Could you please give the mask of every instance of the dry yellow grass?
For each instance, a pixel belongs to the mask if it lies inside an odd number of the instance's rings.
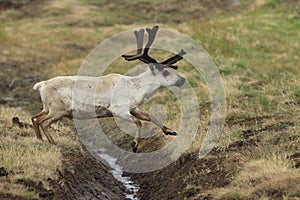
[[[2,106],[0,106],[0,117],[1,121],[0,128],[0,166],[5,168],[9,173],[8,177],[0,177],[0,193],[7,194],[19,195],[30,198],[37,197],[33,191],[28,191],[27,187],[17,182],[21,180],[30,180],[37,183],[41,181],[46,189],[51,189],[51,188],[48,182],[49,179],[57,180],[57,170],[62,168],[62,149],[67,147],[72,148],[80,147],[74,136],[70,136],[72,133],[70,128],[60,124],[55,124],[52,129],[58,129],[62,132],[57,138],[58,146],[51,145],[46,141],[39,141],[35,136],[34,131],[30,128],[20,128],[12,123],[12,117],[18,117],[24,123],[30,123],[30,115],[28,112]]]
[[[297,199],[300,194],[300,169],[294,168],[292,162],[288,159],[281,155],[272,154],[267,157],[263,159],[257,159],[245,160],[245,163],[238,174],[236,174],[235,179],[230,185],[224,188],[217,189],[211,192],[212,196],[217,199],[268,199],[272,198],[277,199]]]

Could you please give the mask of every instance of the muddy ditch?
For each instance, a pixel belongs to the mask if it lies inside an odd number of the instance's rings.
[[[140,174],[130,174],[130,175],[134,181],[140,184],[139,198],[152,200],[161,199],[192,199],[197,195],[197,199],[212,199],[212,197],[208,195],[201,195],[206,190],[218,187],[223,187],[229,184],[233,179],[234,174],[236,173],[239,165],[239,160],[234,157],[229,157],[215,149],[205,158],[201,159],[198,158],[198,152],[188,153],[184,154],[175,162],[163,169],[152,172]],[[199,193],[201,197],[198,197]]]
[[[38,199],[57,199],[62,200],[101,199],[105,200],[116,199],[125,199],[125,187],[118,181],[114,178],[107,167],[93,158],[83,147],[83,151],[75,150],[66,151],[63,155],[63,169],[57,171],[59,179],[58,180],[48,179],[49,184],[54,190],[47,190],[44,186],[42,182],[38,182],[28,179],[17,179],[15,183],[25,186],[28,191],[32,191],[38,195]],[[9,200],[15,199],[16,200],[28,199],[21,196],[15,196],[8,194],[0,194],[0,199]],[[1,176],[6,176],[8,180],[11,172],[7,172],[5,168],[1,168]],[[29,199],[35,199],[34,197]]]
[[[69,151],[63,154],[63,163],[64,169],[58,172],[59,174],[59,181],[54,183],[53,184],[55,192],[53,198],[56,199],[67,199],[65,200],[74,199],[125,199],[125,187],[118,181],[117,181],[109,171],[110,169],[103,164],[98,161],[87,152],[84,148],[83,152]]]

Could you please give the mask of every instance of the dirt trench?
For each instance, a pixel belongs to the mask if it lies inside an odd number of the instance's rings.
[[[63,163],[64,169],[61,171],[59,171],[59,181],[54,184],[55,191],[52,199],[64,199],[68,200],[70,199],[74,200],[81,199],[101,199],[105,200],[114,199],[125,199],[124,193],[125,189],[123,185],[114,178],[107,167],[103,164],[98,161],[93,157],[85,149],[81,152],[77,152],[71,150],[63,154]]]
[[[38,199],[47,200],[80,200],[84,199],[99,200],[111,200],[126,199],[124,194],[125,190],[124,186],[113,177],[108,168],[93,157],[83,147],[82,150],[70,150],[64,153],[62,163],[63,169],[57,171],[59,178],[54,180],[49,178],[48,181],[53,190],[47,190],[44,186],[42,182],[38,182],[28,179],[21,179],[17,180],[17,183],[26,187],[28,191],[33,191],[38,195]],[[0,200],[22,200],[37,199],[35,198],[28,198],[20,196],[15,196],[8,194],[0,194]],[[9,173],[5,175],[9,177]]]

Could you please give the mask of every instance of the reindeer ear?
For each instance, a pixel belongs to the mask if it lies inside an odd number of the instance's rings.
[[[154,64],[157,70],[162,71],[163,70],[165,66],[162,65],[157,63],[158,64]]]
[[[150,62],[149,67],[154,76],[155,72],[154,74],[155,67],[154,69],[155,65],[151,63]]]
[[[155,74],[155,70],[162,71],[163,70],[165,66],[162,65],[157,63],[151,63],[150,62],[149,67],[153,74]]]

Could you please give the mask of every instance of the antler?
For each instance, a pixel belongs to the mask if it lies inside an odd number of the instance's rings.
[[[183,59],[183,55],[187,54],[186,53],[182,48],[181,51],[177,54],[168,59],[167,59],[164,61],[163,61],[159,63],[168,67],[171,67],[177,70],[178,68],[178,66],[174,66],[171,64],[174,64],[182,59]]]
[[[146,30],[148,33],[149,38],[144,50],[143,54],[142,55],[142,50],[144,34],[144,29],[140,29],[139,31],[134,31],[135,36],[137,41],[137,54],[135,55],[121,55],[128,61],[130,61],[138,59],[148,64],[151,63],[157,63],[157,61],[153,58],[148,55],[148,52],[150,47],[154,41],[157,31],[159,27],[158,26],[154,26],[152,29],[148,28]]]
[[[148,55],[149,50],[154,41],[157,32],[159,28],[158,26],[154,26],[152,29],[148,28],[146,28],[146,30],[148,34],[148,41],[144,49],[143,54],[142,51],[144,35],[144,29],[140,29],[139,31],[134,31],[137,43],[137,54],[135,55],[122,55],[122,57],[126,59],[128,61],[132,61],[138,59],[145,63],[149,64],[150,63],[155,63],[163,65],[165,67],[171,67],[177,70],[178,66],[174,66],[171,64],[174,64],[183,58],[182,56],[186,54],[187,53],[183,50],[182,50],[177,54],[164,61],[159,63],[153,58]]]

